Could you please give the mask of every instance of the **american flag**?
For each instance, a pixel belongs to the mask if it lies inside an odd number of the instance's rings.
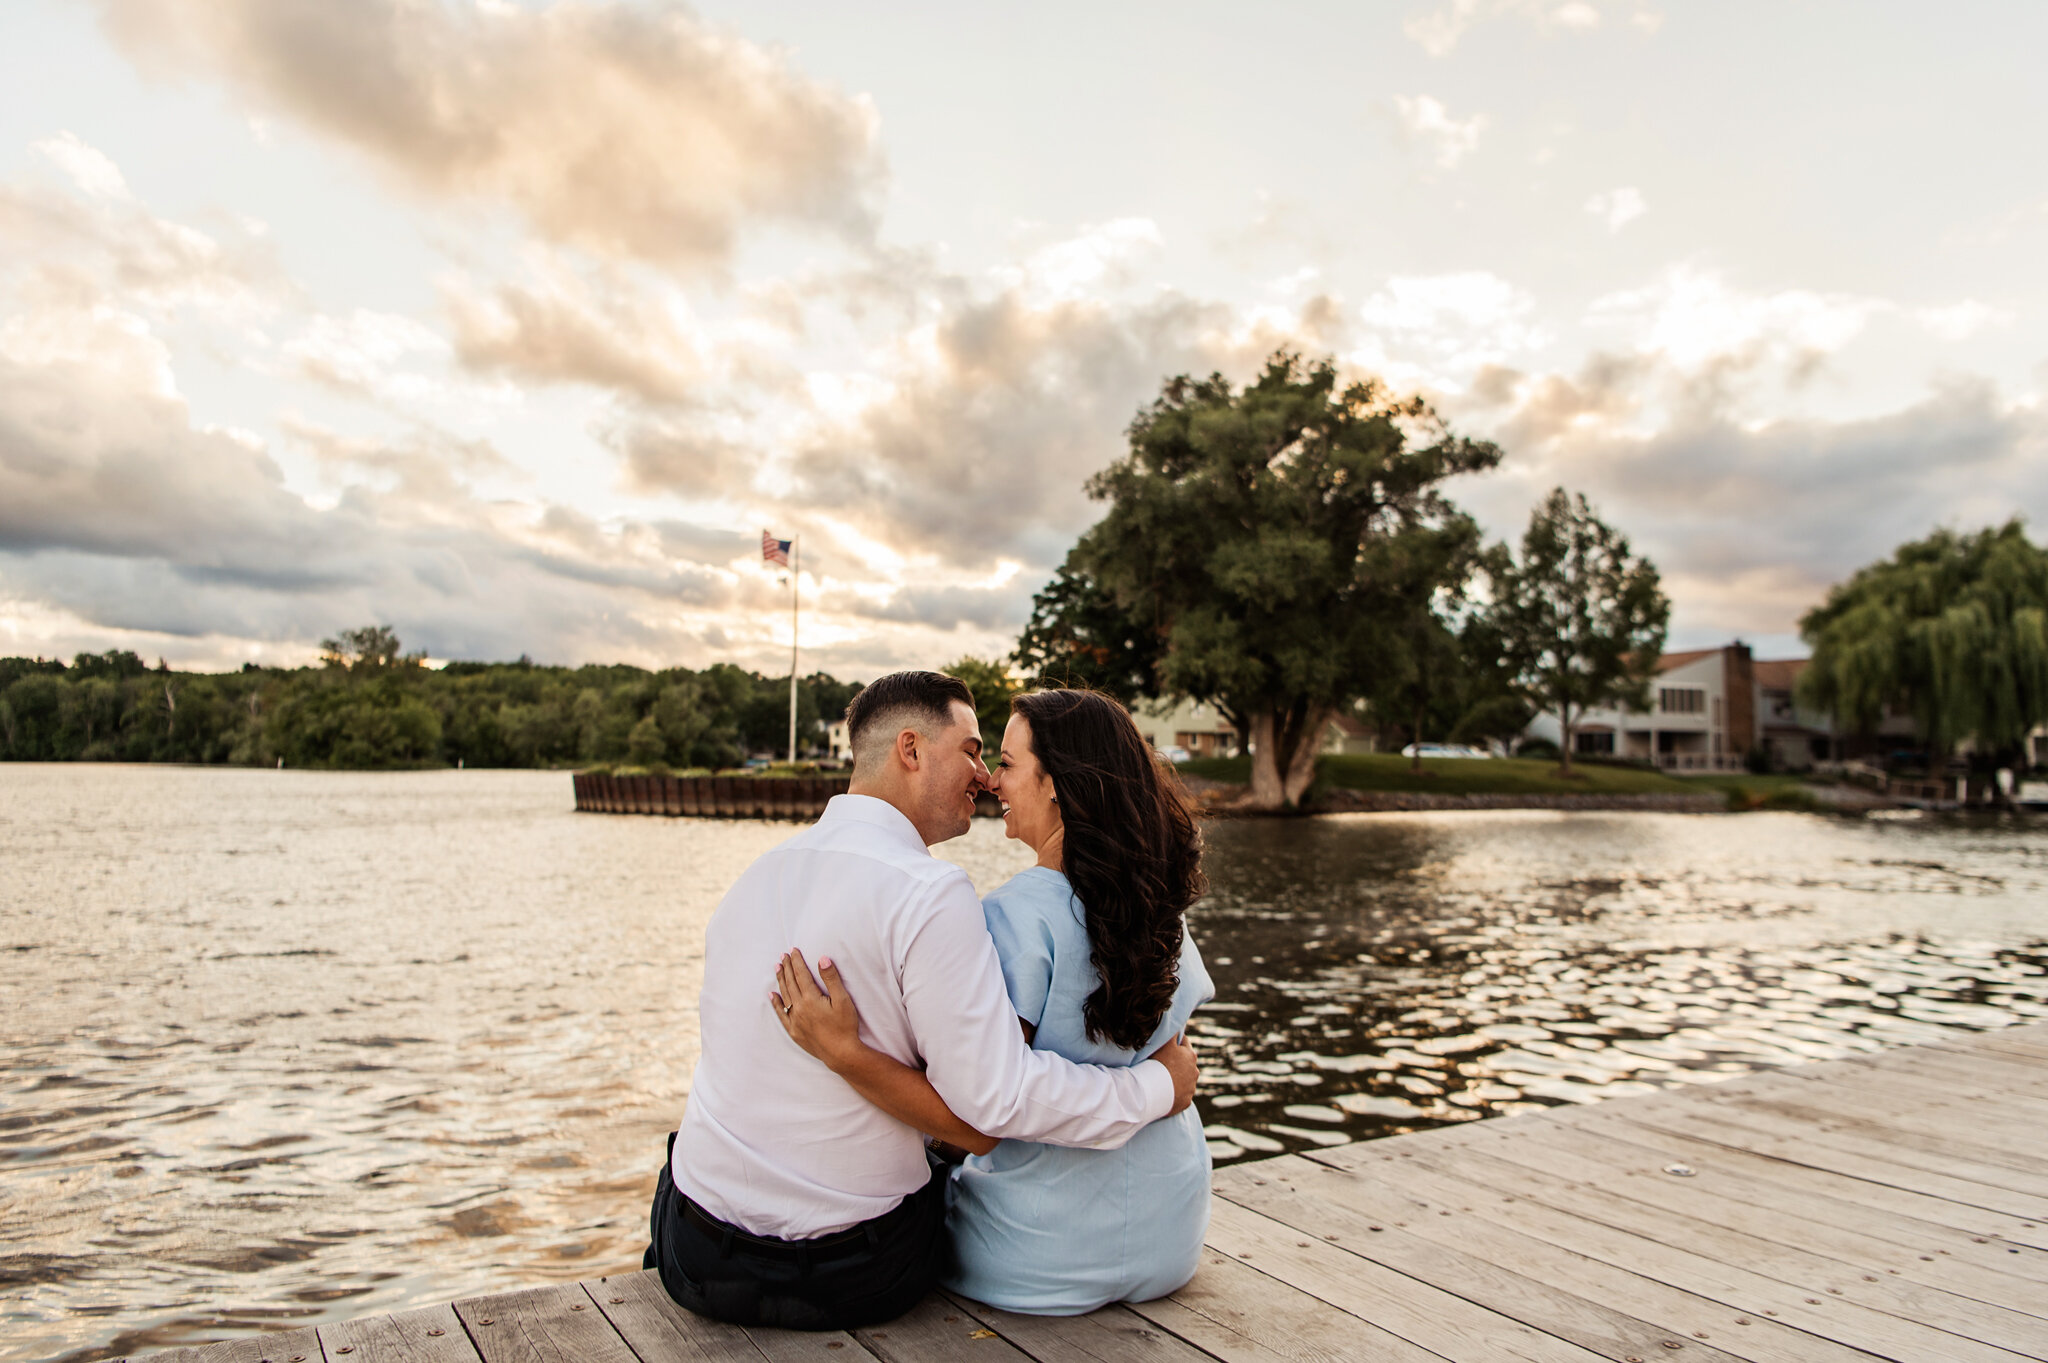
[[[761,537],[762,556],[764,561],[778,564],[785,567],[791,566],[789,554],[794,541],[776,538],[771,532],[764,530]]]

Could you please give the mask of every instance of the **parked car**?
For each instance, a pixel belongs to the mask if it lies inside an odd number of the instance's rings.
[[[1411,744],[1401,750],[1401,756],[1413,759],[1419,754],[1423,758],[1458,759],[1488,759],[1493,755],[1482,749],[1464,745],[1425,742],[1419,745]]]
[[[1169,762],[1177,764],[1190,760],[1191,756],[1190,752],[1183,747],[1176,745],[1159,749],[1160,754]]]

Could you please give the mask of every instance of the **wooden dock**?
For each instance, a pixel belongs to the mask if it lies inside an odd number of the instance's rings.
[[[1018,1316],[938,1295],[889,1325],[839,1335],[740,1330],[676,1309],[652,1275],[637,1272],[155,1355],[162,1363],[640,1363],[879,1359],[891,1363],[1173,1363],[1353,1360],[1562,1363],[1751,1360],[1755,1363],[2000,1363],[2048,1359],[2048,1026],[2033,1026],[1594,1105],[1498,1119],[1220,1168],[1206,1255],[1194,1281],[1168,1298],[1067,1319]]]

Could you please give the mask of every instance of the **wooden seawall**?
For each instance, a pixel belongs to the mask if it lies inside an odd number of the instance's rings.
[[[781,778],[740,776],[685,777],[578,772],[573,775],[577,811],[684,817],[759,818],[816,818],[831,798],[848,790],[846,776]]]
[[[687,777],[576,772],[574,776],[575,808],[580,812],[686,817],[788,819],[816,819],[833,796],[846,793],[850,779],[845,776],[795,777],[710,776]],[[998,816],[1000,811],[993,796],[985,794],[977,802],[977,816]]]
[[[685,1360],[1049,1363],[1272,1363],[1324,1360],[1580,1363],[1687,1359],[1699,1363],[2004,1363],[2048,1357],[2048,1026],[2032,1026],[1685,1089],[1339,1146],[1218,1170],[1207,1249],[1194,1281],[1170,1297],[1067,1320],[1013,1315],[937,1294],[898,1322],[850,1333],[804,1334],[723,1326],[676,1309],[652,1274],[634,1272],[152,1356],[161,1363],[668,1363]]]

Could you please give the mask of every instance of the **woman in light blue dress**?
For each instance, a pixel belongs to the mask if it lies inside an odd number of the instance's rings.
[[[1031,846],[1038,860],[985,899],[983,907],[1013,1006],[1029,1043],[1079,1063],[1133,1065],[1182,1032],[1193,1009],[1214,996],[1212,984],[1184,922],[1185,909],[1202,891],[1199,836],[1184,794],[1119,704],[1093,692],[1062,690],[1017,696],[991,785],[1003,803],[1006,834]],[[885,1110],[975,1153],[953,1172],[947,1223],[956,1256],[945,1286],[995,1307],[1035,1314],[1081,1314],[1113,1301],[1154,1299],[1181,1287],[1193,1275],[1207,1227],[1211,1164],[1196,1108],[1153,1123],[1116,1150],[1081,1150],[1013,1140],[992,1141],[953,1117],[918,1070],[880,1063],[872,1051],[849,1063],[844,1008],[832,1008],[797,957],[779,975],[784,1024],[796,1040]],[[845,997],[836,973],[820,962],[827,995]]]

